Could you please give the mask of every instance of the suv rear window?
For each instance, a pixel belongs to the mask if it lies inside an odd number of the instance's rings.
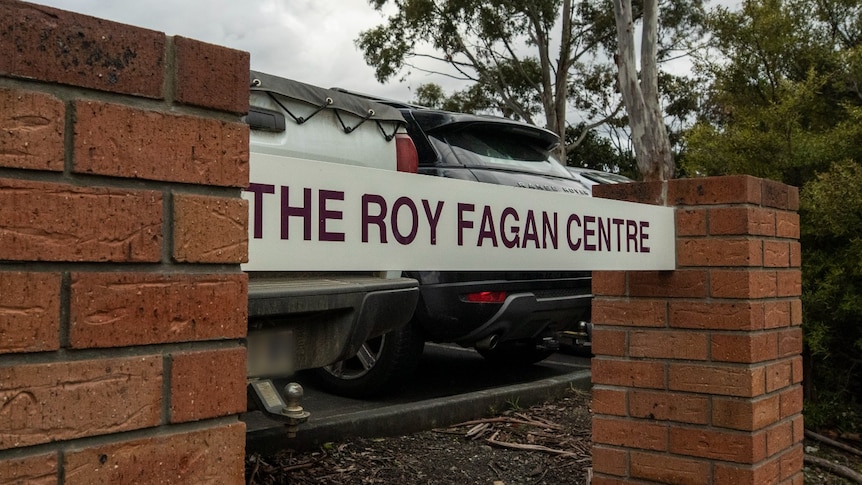
[[[506,130],[499,130],[483,127],[456,131],[436,132],[430,135],[430,140],[447,164],[459,164],[464,166],[505,170],[514,170],[546,175],[570,178],[565,168],[550,156],[550,152],[540,139]],[[455,160],[448,159],[455,156]]]

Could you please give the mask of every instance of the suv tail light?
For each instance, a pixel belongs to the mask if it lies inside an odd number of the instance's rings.
[[[414,143],[411,137],[405,133],[399,133],[395,134],[397,162],[397,169],[399,172],[418,173],[418,154]]]
[[[464,297],[465,301],[479,303],[501,303],[506,300],[507,294],[505,291],[485,291],[479,292],[465,294]]]

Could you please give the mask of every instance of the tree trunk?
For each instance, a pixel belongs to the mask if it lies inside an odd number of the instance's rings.
[[[618,67],[618,78],[623,101],[627,111],[637,163],[644,180],[667,180],[674,176],[674,163],[659,101],[657,82],[658,78],[656,46],[657,42],[658,9],[657,0],[644,0],[644,23],[641,48],[641,78],[638,79],[634,42],[634,27],[631,0],[613,0],[617,30],[619,52],[615,60]]]

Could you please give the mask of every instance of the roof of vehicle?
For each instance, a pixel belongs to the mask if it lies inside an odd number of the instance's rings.
[[[549,130],[522,122],[498,116],[461,113],[440,110],[403,102],[350,91],[340,88],[332,88],[336,91],[362,97],[372,101],[390,106],[404,112],[409,112],[423,131],[428,132],[445,129],[457,129],[471,127],[491,126],[496,130],[508,131],[514,134],[522,134],[542,141],[549,151],[560,143],[558,135]]]
[[[337,89],[328,89],[277,76],[255,71],[250,71],[250,90],[276,94],[301,101],[317,107],[333,109],[353,114],[358,117],[381,121],[391,121],[404,123],[404,119],[399,110],[385,104],[379,103],[370,98]]]
[[[496,116],[468,114],[429,109],[416,109],[410,111],[413,117],[423,130],[429,133],[445,129],[457,129],[488,126],[496,130],[509,132],[515,134],[520,134],[541,140],[549,151],[559,144],[559,137],[552,131],[522,122]]]

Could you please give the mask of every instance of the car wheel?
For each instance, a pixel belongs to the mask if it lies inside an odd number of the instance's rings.
[[[355,356],[312,371],[315,380],[320,387],[330,393],[348,397],[367,398],[378,396],[392,390],[416,369],[424,347],[424,341],[412,324],[408,323],[403,328],[366,341]]]
[[[477,348],[478,353],[487,360],[501,366],[524,366],[533,364],[542,361],[554,353],[554,350],[537,347],[534,343],[507,344],[501,344],[491,349],[483,349]]]

